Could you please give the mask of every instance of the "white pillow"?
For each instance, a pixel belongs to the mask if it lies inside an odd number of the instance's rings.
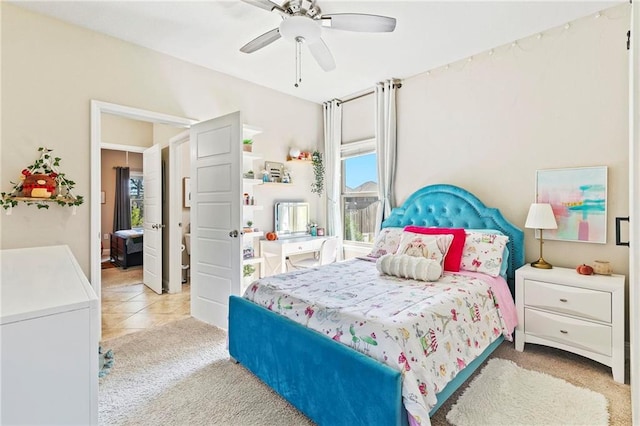
[[[467,230],[465,243],[461,263],[461,269],[476,272],[480,272],[495,277],[500,274],[504,251],[506,245],[509,240],[507,236],[493,233],[469,232]]]
[[[383,255],[388,254],[393,254],[397,251],[401,236],[403,232],[403,228],[397,227],[390,227],[381,229],[375,240],[372,250],[367,256],[373,258],[378,258]]]
[[[428,235],[404,231],[402,235],[396,254],[406,254],[412,256],[422,257],[436,261],[442,269],[445,257],[453,240],[453,234]]]
[[[376,262],[376,267],[379,272],[383,274],[396,276],[402,278],[407,278],[424,281],[435,281],[439,279],[442,273],[442,267],[437,261],[430,259],[402,254],[400,255],[387,254],[380,257]]]

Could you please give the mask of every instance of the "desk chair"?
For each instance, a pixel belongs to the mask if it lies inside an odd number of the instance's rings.
[[[289,260],[290,266],[295,269],[306,269],[328,264],[335,262],[337,258],[337,253],[338,239],[334,237],[335,238],[328,238],[324,240],[320,248],[318,257],[308,258],[293,262]]]

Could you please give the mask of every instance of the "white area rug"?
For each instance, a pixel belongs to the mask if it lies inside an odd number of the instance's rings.
[[[609,417],[606,398],[601,394],[588,389],[575,386],[565,381],[546,374],[524,369],[518,366],[514,362],[497,358],[492,358],[464,392],[446,416],[447,420],[456,426],[501,425],[590,425],[608,425]]]

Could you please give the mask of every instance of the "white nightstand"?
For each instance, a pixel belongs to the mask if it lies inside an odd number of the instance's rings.
[[[621,275],[604,276],[600,275],[582,276],[572,269],[556,267],[548,270],[534,268],[527,264],[516,271],[516,304],[518,315],[518,325],[516,329],[516,350],[523,351],[525,343],[534,343],[554,347],[584,356],[611,367],[615,382],[624,383],[624,291],[625,277]]]

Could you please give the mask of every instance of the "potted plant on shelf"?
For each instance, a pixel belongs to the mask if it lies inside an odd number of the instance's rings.
[[[311,192],[316,193],[321,197],[324,187],[324,168],[322,154],[317,150],[312,153],[311,159],[313,168],[314,176],[314,181],[311,186]]]
[[[253,142],[252,139],[244,139],[243,142],[243,151],[248,152],[252,152],[252,146]]]
[[[10,182],[14,185],[10,193],[0,192],[0,206],[10,212],[11,208],[17,206],[18,201],[23,201],[28,205],[35,204],[38,209],[49,209],[48,201],[64,206],[76,207],[84,203],[83,196],[75,196],[72,191],[76,183],[68,178],[58,168],[62,158],[53,156],[51,148],[39,147],[40,157],[33,164],[22,170],[19,182]]]

